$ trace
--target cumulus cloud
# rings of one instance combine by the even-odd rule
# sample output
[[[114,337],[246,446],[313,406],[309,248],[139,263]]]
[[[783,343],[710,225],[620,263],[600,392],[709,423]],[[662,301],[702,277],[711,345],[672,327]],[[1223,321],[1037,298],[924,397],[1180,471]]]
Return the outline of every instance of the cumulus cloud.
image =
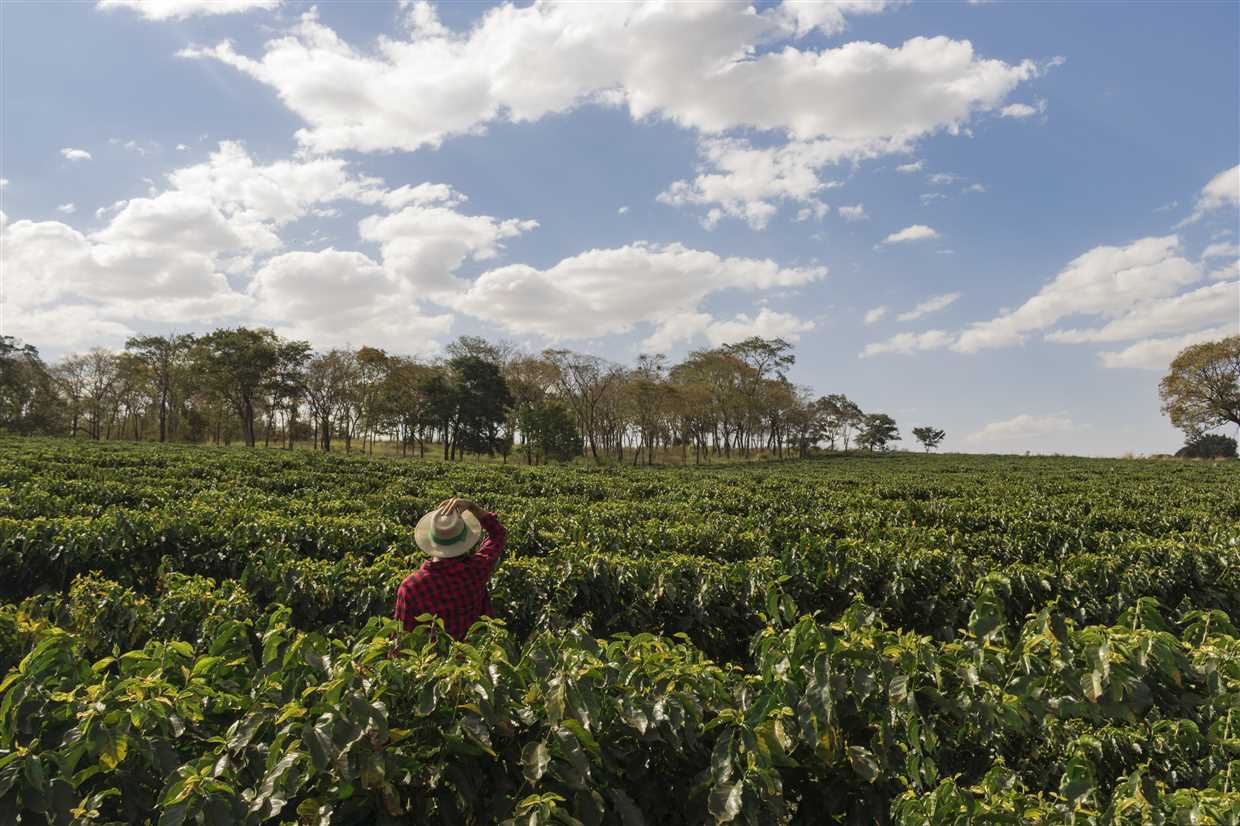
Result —
[[[1041,438],[1078,429],[1069,416],[1062,414],[1039,415],[1024,413],[1008,419],[989,423],[979,430],[964,437],[966,443],[975,446],[984,446],[1011,447],[1017,444],[1036,443]]]
[[[339,159],[313,158],[262,164],[252,159],[241,144],[224,142],[205,162],[175,170],[167,176],[168,188],[145,197],[119,201],[94,213],[106,225],[87,235],[59,222],[16,221],[4,227],[7,285],[21,334],[52,348],[74,346],[84,328],[114,335],[138,323],[205,324],[254,312],[255,296],[234,285],[229,276],[242,279],[253,274],[255,261],[282,251],[281,228],[333,201],[349,200],[381,207],[404,204],[457,204],[463,199],[443,184],[427,184],[388,191],[380,180],[356,175]],[[95,326],[79,324],[84,314],[96,320]],[[259,299],[273,290],[256,293]]]
[[[98,0],[97,5],[99,9],[127,9],[135,11],[148,20],[180,20],[199,15],[216,15],[243,12],[254,10],[267,10],[276,8],[282,0]]]
[[[701,205],[710,207],[702,221],[707,228],[713,228],[724,216],[744,220],[754,229],[763,229],[777,210],[779,201],[806,202],[812,214],[821,202],[815,197],[823,190],[839,185],[820,178],[819,171],[824,167],[848,159],[857,160],[882,154],[889,142],[872,140],[824,140],[808,142],[792,142],[782,146],[758,149],[743,139],[710,138],[699,141],[700,172],[693,181],[678,180],[656,198],[661,202],[676,206]]]
[[[370,345],[391,347],[410,354],[434,351],[434,338],[447,332],[452,320],[451,314],[426,315],[418,308],[417,297],[410,284],[359,252],[328,249],[315,252],[289,252],[271,258],[255,273],[249,290],[255,301],[254,315],[290,336],[312,340],[318,346],[341,346],[361,343],[360,336]]]
[[[887,353],[910,354],[915,352],[941,349],[948,346],[953,341],[953,335],[947,331],[935,329],[919,333],[900,333],[884,341],[867,344],[860,355],[863,358]]]
[[[359,223],[361,239],[379,244],[384,266],[417,292],[441,303],[450,304],[454,295],[468,286],[454,274],[466,260],[485,261],[496,257],[503,248],[502,242],[538,227],[537,221],[514,219],[501,220],[488,216],[468,216],[446,204],[416,204],[389,215],[369,216]]]
[[[712,329],[713,319],[700,308],[709,295],[732,289],[750,291],[806,285],[825,276],[826,268],[782,268],[769,259],[723,258],[711,252],[691,249],[679,244],[636,244],[610,249],[594,249],[563,260],[544,270],[518,263],[486,271],[449,303],[459,311],[494,321],[513,333],[542,335],[550,339],[582,339],[629,332],[645,321],[656,325],[650,343],[666,350],[669,344]],[[745,326],[792,333],[807,329],[783,314],[767,311],[752,318],[738,316],[733,327],[713,327],[718,335]]]
[[[92,160],[92,156],[88,151],[76,148],[63,148],[59,151],[66,160],[75,161],[79,161]]]
[[[881,243],[887,244],[903,243],[931,239],[939,237],[939,233],[926,225],[914,224],[899,231],[888,235]]]
[[[842,206],[837,208],[840,215],[846,221],[851,222],[869,219],[866,213],[863,204],[859,203],[851,206]]]
[[[1126,368],[1165,371],[1178,353],[1186,347],[1198,343],[1219,339],[1237,334],[1237,324],[1233,323],[1182,335],[1145,339],[1118,350],[1100,352],[1099,357],[1103,366],[1110,368]]]
[[[864,316],[864,323],[871,324],[878,322],[887,315],[889,308],[884,305],[869,309]]]
[[[1078,314],[1118,317],[1143,302],[1173,295],[1183,287],[1200,279],[1200,268],[1180,255],[1178,236],[1142,238],[1125,246],[1099,246],[1076,258],[1035,295],[1015,310],[973,325],[961,334],[953,349],[969,352],[1021,343],[1028,334],[1048,329],[1062,319]]]
[[[1216,175],[1203,188],[1191,214],[1177,225],[1177,228],[1196,222],[1209,212],[1226,207],[1240,207],[1240,164]]]
[[[783,131],[795,140],[893,138],[907,140],[938,130],[957,131],[975,112],[997,108],[1012,90],[1041,70],[1031,59],[1015,64],[977,57],[970,42],[918,36],[897,47],[859,41],[815,52],[791,44],[811,21],[851,7],[811,11],[798,2],[756,12],[735,3],[657,3],[589,4],[549,2],[520,7],[507,3],[492,9],[466,34],[455,34],[427,19],[404,40],[382,38],[371,52],[358,51],[308,12],[288,35],[269,40],[260,59],[240,54],[229,44],[183,51],[184,56],[217,59],[273,87],[287,105],[309,125],[297,137],[316,151],[413,149],[437,145],[449,136],[476,133],[495,120],[530,121],[586,103],[624,105],[635,120],[657,115],[708,134],[741,127]]]
[[[1098,328],[1058,330],[1047,333],[1047,340],[1066,343],[1101,342],[1116,342],[1199,329],[1232,320],[1240,331],[1240,282],[1211,284],[1174,297],[1143,301],[1121,316]]]
[[[946,308],[960,298],[961,293],[954,292],[933,297],[917,305],[913,310],[902,313],[897,316],[897,320],[902,322],[913,321]]]

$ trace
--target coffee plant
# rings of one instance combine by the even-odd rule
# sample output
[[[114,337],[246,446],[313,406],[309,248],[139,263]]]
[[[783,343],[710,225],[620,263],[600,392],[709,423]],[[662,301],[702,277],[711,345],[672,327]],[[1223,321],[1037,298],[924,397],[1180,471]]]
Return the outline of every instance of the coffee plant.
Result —
[[[647,469],[454,465],[307,453],[5,439],[0,448],[0,823],[103,824],[874,824],[1240,824],[1240,470],[1233,464],[893,454],[742,466]],[[407,633],[391,619],[395,587],[421,561],[412,530],[421,513],[457,493],[498,512],[509,530],[509,551],[492,584],[497,613],[457,643],[427,624]]]

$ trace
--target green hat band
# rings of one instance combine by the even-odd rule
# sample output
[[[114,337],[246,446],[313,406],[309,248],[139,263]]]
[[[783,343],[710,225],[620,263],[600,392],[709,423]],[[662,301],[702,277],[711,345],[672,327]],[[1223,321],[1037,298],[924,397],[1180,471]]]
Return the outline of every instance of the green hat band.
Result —
[[[441,538],[432,531],[430,533],[430,537],[435,544],[442,545],[452,544],[458,541],[464,537],[468,531],[468,527],[462,519],[462,526],[460,531],[454,536],[450,538]]]

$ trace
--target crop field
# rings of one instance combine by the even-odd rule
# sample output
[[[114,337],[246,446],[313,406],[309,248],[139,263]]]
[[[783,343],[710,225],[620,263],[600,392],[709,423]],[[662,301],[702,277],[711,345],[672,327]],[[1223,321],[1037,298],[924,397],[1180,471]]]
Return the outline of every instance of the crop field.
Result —
[[[415,824],[1240,823],[1240,466],[1234,463],[905,455],[855,456],[713,468],[643,469],[458,465],[320,454],[8,439],[0,447],[0,823]],[[422,561],[411,536],[419,515],[451,495],[467,495],[498,514],[509,530],[509,552],[492,583],[497,615],[457,644],[422,627],[407,635],[391,619],[396,584]]]

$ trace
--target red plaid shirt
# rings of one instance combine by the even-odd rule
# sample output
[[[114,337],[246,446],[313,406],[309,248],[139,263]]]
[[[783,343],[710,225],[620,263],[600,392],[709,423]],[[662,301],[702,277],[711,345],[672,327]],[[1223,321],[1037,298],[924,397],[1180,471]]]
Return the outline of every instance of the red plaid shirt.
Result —
[[[487,582],[500,561],[506,546],[506,530],[494,514],[484,512],[479,521],[487,535],[475,553],[444,559],[427,559],[417,571],[408,576],[397,588],[395,618],[403,622],[407,631],[416,627],[418,615],[431,614],[442,618],[447,633],[456,639],[463,639],[471,626],[483,615],[492,616],[492,607]]]

